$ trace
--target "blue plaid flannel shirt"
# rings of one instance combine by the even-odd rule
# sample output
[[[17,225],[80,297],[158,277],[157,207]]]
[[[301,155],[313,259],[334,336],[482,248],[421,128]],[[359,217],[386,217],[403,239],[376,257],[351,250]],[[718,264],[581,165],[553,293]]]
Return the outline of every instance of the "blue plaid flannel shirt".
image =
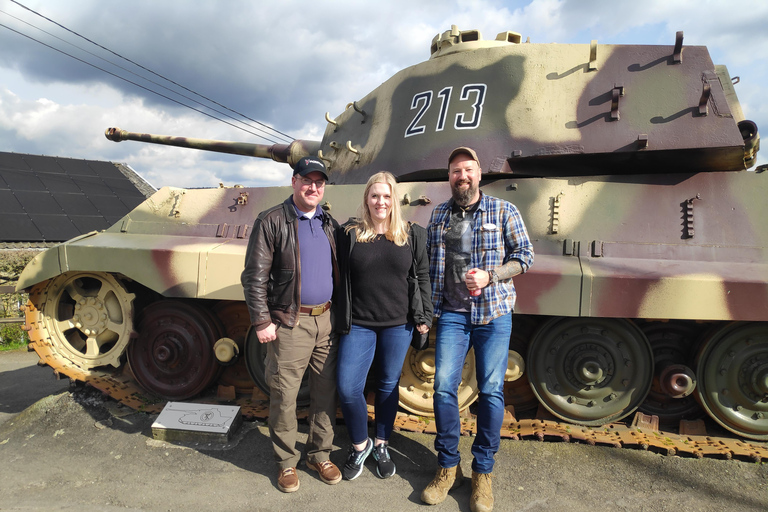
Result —
[[[527,271],[533,263],[534,252],[521,216],[517,208],[510,202],[481,193],[481,200],[474,217],[472,249],[470,267],[489,270],[515,259],[521,263],[523,272]],[[453,199],[450,199],[434,208],[428,227],[427,247],[430,260],[430,274],[435,317],[441,316],[442,309],[445,268],[445,249],[444,234],[449,225]],[[488,285],[482,290],[482,294],[472,298],[471,324],[487,324],[492,320],[513,311],[516,299],[514,284],[511,279]]]

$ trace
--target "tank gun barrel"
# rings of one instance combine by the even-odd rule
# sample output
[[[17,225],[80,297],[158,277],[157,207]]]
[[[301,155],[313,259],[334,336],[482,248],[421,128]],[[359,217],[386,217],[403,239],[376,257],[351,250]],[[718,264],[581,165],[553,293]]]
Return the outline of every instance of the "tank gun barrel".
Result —
[[[305,156],[316,155],[321,146],[321,141],[296,140],[288,144],[277,144],[271,145],[182,137],[133,132],[126,131],[116,127],[110,127],[105,132],[106,138],[115,142],[126,140],[197,149],[207,151],[221,152],[259,158],[266,158],[293,166],[299,159]]]

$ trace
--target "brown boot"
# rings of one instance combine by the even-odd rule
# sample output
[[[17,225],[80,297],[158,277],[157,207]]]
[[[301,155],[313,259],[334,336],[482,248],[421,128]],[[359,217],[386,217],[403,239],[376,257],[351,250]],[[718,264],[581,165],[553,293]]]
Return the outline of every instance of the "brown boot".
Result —
[[[291,468],[284,468],[279,471],[277,485],[279,490],[286,493],[291,493],[297,491],[300,485],[295,466]]]
[[[461,485],[463,477],[460,465],[449,468],[439,468],[436,475],[423,491],[421,495],[421,499],[424,503],[432,505],[440,503],[444,501],[449,491],[458,487]]]
[[[470,499],[470,510],[473,512],[489,512],[493,510],[494,500],[492,492],[492,486],[491,482],[492,474],[487,474],[477,473],[473,471],[472,476],[472,491]]]
[[[308,461],[305,463],[310,470],[317,471],[321,480],[325,483],[331,485],[339,483],[342,479],[342,475],[338,468],[330,460],[326,460],[315,463]]]

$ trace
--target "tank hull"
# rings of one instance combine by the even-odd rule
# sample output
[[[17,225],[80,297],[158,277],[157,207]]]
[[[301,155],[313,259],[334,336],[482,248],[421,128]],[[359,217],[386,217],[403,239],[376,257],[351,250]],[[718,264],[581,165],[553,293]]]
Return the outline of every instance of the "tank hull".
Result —
[[[525,178],[497,180],[480,186],[484,193],[511,201],[522,211],[536,254],[536,263],[529,272],[514,279],[518,294],[516,313],[551,316],[662,319],[765,321],[768,317],[768,236],[763,224],[768,208],[762,198],[766,177],[755,172],[637,175],[618,180],[613,176],[578,178]],[[96,271],[121,274],[166,297],[224,300],[244,300],[239,280],[250,228],[261,208],[281,202],[292,193],[289,187],[185,190],[165,187],[108,230],[73,239],[39,255],[22,273],[17,287],[21,290],[67,271]],[[448,199],[448,185],[439,183],[401,183],[402,194],[412,198],[403,209],[406,219],[426,227],[433,206]],[[330,213],[341,222],[356,215],[356,202],[350,198],[362,198],[362,185],[327,186],[325,201]],[[247,204],[236,204],[243,193],[248,197]],[[692,198],[694,207],[688,212],[686,202]]]
[[[674,364],[695,368],[697,352],[711,348],[707,333],[735,322],[765,331],[768,314],[768,280],[767,235],[761,223],[768,209],[762,199],[765,178],[760,173],[736,172],[577,177],[567,178],[525,177],[487,181],[480,186],[483,192],[515,203],[524,216],[536,254],[536,263],[527,274],[514,278],[518,294],[515,325],[526,325],[513,351],[525,361],[522,381],[507,383],[513,397],[522,392],[526,399],[509,402],[522,410],[540,404],[562,420],[592,425],[615,421],[643,407],[643,400],[659,382],[660,367]],[[109,353],[73,348],[66,342],[32,343],[42,359],[50,364],[51,352],[86,370],[111,366],[121,371],[127,348],[144,334],[135,330],[146,305],[169,300],[192,303],[211,311],[225,303],[245,308],[239,279],[250,229],[254,218],[263,207],[281,202],[292,193],[289,187],[270,188],[162,189],[108,230],[68,241],[39,255],[22,273],[18,289],[40,289],[34,310],[48,316],[59,315],[58,308],[44,306],[56,297],[49,284],[64,276],[104,275],[123,284],[113,286],[103,277],[94,292],[81,291],[61,302],[70,302],[106,294],[100,289],[109,286],[123,303],[130,296],[122,314],[133,319],[130,326],[120,325],[122,342],[107,345]],[[610,369],[621,358],[635,361],[643,374],[621,375],[637,399],[597,413],[579,409],[579,390],[573,390],[576,406],[559,407],[550,401],[568,398],[549,389],[560,385],[590,387],[564,374],[554,382],[539,375],[551,361],[537,357],[543,346],[550,350],[554,338],[572,329],[605,331],[617,328],[616,322],[629,323],[635,331],[628,341],[640,351],[635,354],[615,353],[615,345],[628,343],[610,335],[603,339],[597,334],[576,345],[573,350],[590,352],[592,345],[599,345],[589,360]],[[434,205],[448,199],[449,187],[445,182],[401,184],[406,219],[426,225]],[[413,369],[423,363],[408,358],[401,394],[404,407],[423,416],[431,413],[429,400],[411,400],[410,395],[429,393],[429,379]],[[362,198],[363,185],[328,185],[324,204],[339,221],[355,215],[356,198]],[[676,347],[674,357],[655,354],[656,337],[669,338],[681,325],[695,325],[682,349]],[[701,409],[670,398],[655,398],[672,411],[670,420],[687,420],[701,415]],[[240,311],[240,320],[227,316],[218,319],[227,328],[235,329],[238,346],[243,348],[248,326],[247,313]],[[753,427],[736,427],[739,434],[760,439],[768,437],[759,418]],[[591,386],[603,389],[606,396],[618,393],[614,382],[621,374],[613,370],[612,378]],[[737,367],[759,380],[763,367],[753,361]],[[735,388],[756,398],[760,386],[735,384]],[[247,374],[236,379],[240,392],[252,392]],[[550,323],[572,318],[576,327],[553,328]],[[534,399],[526,389],[530,377],[543,380],[531,387],[540,394]],[[754,414],[762,413],[763,402],[756,400],[749,410]],[[200,345],[210,347],[224,334],[218,333]],[[408,390],[416,373],[420,375],[415,392]],[[204,388],[217,384],[210,376]],[[476,398],[470,392],[463,406]],[[163,387],[149,391],[162,396]],[[560,365],[580,364],[568,359]],[[758,351],[758,360],[768,356]],[[710,371],[703,362],[700,371]]]

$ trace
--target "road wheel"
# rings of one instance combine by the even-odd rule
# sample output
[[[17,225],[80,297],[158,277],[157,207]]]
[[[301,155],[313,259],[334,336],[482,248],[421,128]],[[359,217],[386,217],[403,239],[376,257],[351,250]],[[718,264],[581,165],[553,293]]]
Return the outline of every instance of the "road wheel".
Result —
[[[739,435],[755,440],[768,440],[768,326],[764,323],[731,323],[709,335],[701,347],[697,357],[696,372],[698,379],[697,395],[703,407],[714,420],[725,428]]]
[[[435,369],[435,341],[431,332],[430,347],[419,351],[409,348],[404,363],[399,385],[399,403],[401,407],[410,412],[422,416],[434,416],[434,408],[433,404]],[[470,349],[465,360],[458,392],[459,409],[463,410],[470,406],[477,398],[479,393],[476,379],[474,350]]]
[[[204,307],[176,300],[162,300],[151,304],[142,312],[138,327],[139,336],[129,346],[127,352],[130,368],[138,383],[146,390],[168,400],[184,400],[198,395],[213,383],[222,368],[215,357],[213,345],[223,334],[223,330],[215,316]]]
[[[702,326],[693,322],[643,322],[639,326],[648,339],[654,355],[654,376],[651,389],[646,399],[638,409],[645,414],[658,416],[662,424],[675,425],[681,420],[691,420],[702,416],[703,412],[691,388],[697,385],[693,370],[694,347],[701,334]],[[671,386],[681,391],[676,394],[670,390]]]
[[[628,320],[591,318],[554,318],[542,326],[533,339],[529,348],[527,361],[531,386],[542,405],[554,415],[569,422],[590,426],[596,426],[619,420],[634,412],[650,391],[653,373],[653,355],[650,345],[641,330]]]

